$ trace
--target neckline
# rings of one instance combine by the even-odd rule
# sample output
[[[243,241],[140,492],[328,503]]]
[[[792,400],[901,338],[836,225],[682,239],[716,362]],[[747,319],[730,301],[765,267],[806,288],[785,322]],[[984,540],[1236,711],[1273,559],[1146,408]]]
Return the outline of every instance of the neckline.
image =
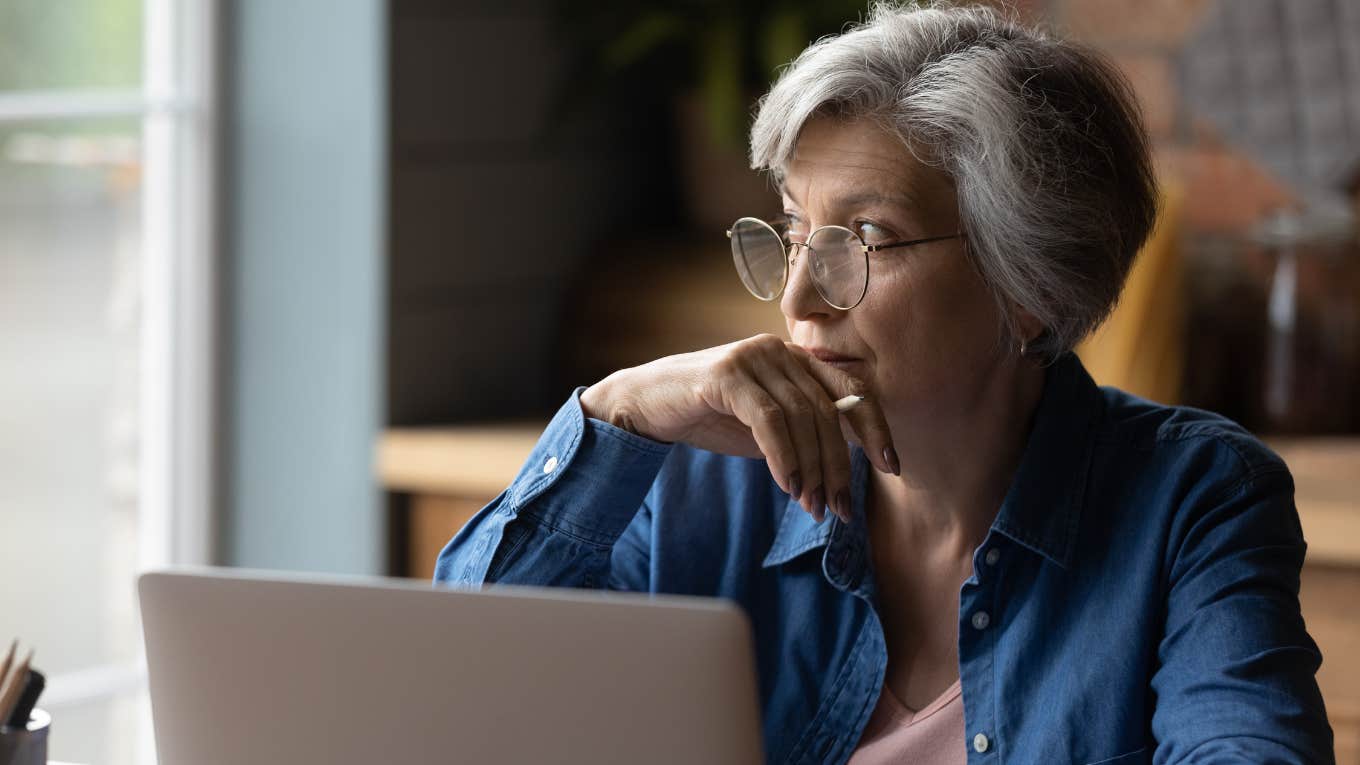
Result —
[[[961,678],[959,678],[932,701],[919,711],[912,709],[896,696],[886,682],[882,685],[882,695],[893,709],[894,717],[905,718],[905,725],[911,725],[917,723],[933,715],[961,696]]]

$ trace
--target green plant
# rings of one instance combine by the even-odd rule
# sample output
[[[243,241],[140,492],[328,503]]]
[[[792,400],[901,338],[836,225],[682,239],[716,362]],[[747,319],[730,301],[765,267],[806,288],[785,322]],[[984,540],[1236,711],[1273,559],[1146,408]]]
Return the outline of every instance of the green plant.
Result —
[[[740,146],[748,125],[752,95],[763,91],[782,68],[816,38],[840,31],[847,23],[859,20],[866,10],[866,0],[653,0],[646,3],[626,0],[566,1],[558,9],[564,32],[581,57],[577,62],[578,75],[588,82],[587,89],[613,86],[662,88],[674,93],[694,90],[702,102],[711,133],[720,144]]]

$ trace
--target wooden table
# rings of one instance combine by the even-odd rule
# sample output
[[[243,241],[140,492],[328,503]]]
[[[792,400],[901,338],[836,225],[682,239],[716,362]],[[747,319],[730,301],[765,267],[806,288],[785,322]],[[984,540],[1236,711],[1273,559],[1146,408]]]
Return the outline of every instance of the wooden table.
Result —
[[[1323,651],[1324,663],[1317,676],[1336,735],[1337,763],[1360,765],[1360,608],[1360,531],[1360,439],[1283,439],[1270,442],[1290,466],[1295,477],[1297,506],[1309,548],[1303,572],[1300,599],[1308,629]],[[439,551],[474,513],[508,486],[540,435],[543,423],[525,423],[494,427],[409,428],[388,430],[377,448],[377,471],[385,488],[394,495],[393,512],[402,516],[393,528],[405,529],[404,540],[397,540],[397,558],[405,563],[394,574],[429,579]]]

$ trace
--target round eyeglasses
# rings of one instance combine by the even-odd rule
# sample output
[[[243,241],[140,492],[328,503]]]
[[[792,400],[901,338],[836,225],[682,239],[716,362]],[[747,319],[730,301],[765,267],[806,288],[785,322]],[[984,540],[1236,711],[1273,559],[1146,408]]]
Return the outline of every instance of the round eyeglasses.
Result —
[[[962,233],[875,245],[866,245],[858,233],[839,225],[824,225],[811,232],[805,242],[790,242],[771,224],[758,218],[741,217],[727,231],[738,275],[748,291],[761,301],[773,301],[781,295],[788,280],[789,266],[797,264],[797,247],[807,248],[809,269],[813,283],[822,299],[834,308],[848,310],[858,305],[867,292],[869,273],[869,253],[887,249],[903,247],[962,237]]]

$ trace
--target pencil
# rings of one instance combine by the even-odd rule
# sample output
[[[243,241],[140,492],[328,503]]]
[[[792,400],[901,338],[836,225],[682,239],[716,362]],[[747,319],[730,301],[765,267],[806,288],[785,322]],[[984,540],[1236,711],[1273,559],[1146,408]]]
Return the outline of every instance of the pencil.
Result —
[[[8,653],[4,660],[0,665],[0,689],[3,689],[8,670],[14,657],[17,647],[17,637],[12,643]]]
[[[28,655],[16,668],[4,685],[3,689],[0,693],[0,726],[7,721],[27,682],[28,669],[34,652],[30,649]]]
[[[835,406],[840,413],[845,413],[866,399],[864,397],[855,395],[849,395],[834,402]]]

